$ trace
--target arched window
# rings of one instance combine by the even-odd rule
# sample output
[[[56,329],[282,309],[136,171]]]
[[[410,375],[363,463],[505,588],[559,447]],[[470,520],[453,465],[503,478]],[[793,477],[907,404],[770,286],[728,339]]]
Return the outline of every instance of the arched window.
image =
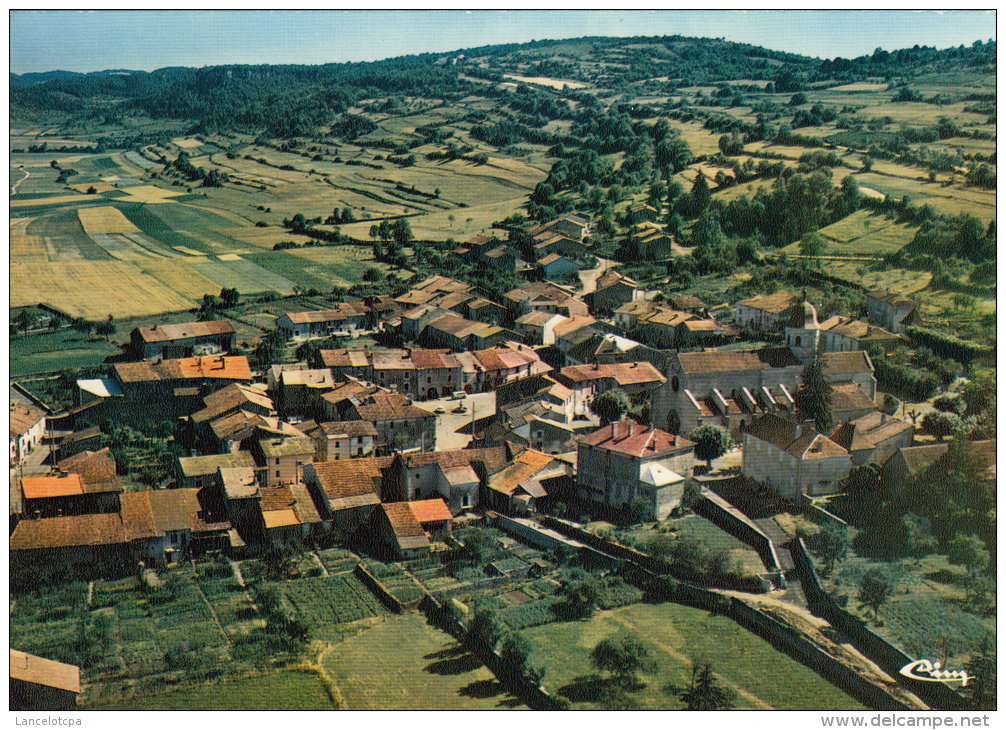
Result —
[[[798,335],[795,339],[795,345],[796,347],[800,347],[802,338]]]
[[[674,375],[676,376],[672,376],[671,386],[673,392],[679,392],[680,384],[678,376]]]

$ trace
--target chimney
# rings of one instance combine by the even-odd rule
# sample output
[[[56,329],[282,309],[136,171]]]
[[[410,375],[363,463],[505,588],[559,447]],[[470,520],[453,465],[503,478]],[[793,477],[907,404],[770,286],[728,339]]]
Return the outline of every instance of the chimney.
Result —
[[[795,433],[795,437],[798,438],[802,435],[803,427],[802,425],[797,425],[796,428]]]

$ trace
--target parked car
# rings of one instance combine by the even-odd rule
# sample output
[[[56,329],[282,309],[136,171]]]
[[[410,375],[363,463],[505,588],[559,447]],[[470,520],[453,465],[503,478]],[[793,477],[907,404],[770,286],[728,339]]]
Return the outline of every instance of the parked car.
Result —
[[[434,411],[435,414],[445,414],[447,410],[443,407],[437,407]]]

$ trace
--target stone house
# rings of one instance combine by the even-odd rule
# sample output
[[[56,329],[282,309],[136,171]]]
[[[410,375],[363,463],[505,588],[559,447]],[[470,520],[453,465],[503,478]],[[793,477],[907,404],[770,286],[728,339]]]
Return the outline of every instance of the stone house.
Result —
[[[918,327],[922,325],[922,318],[918,310],[918,305],[909,298],[881,289],[867,291],[866,302],[869,322],[897,334],[905,334],[907,327],[912,326]]]
[[[324,339],[342,332],[364,331],[368,329],[370,317],[370,310],[364,301],[338,303],[336,308],[328,310],[287,313],[277,318],[276,325],[288,341],[300,342],[312,339]]]
[[[610,424],[579,440],[577,455],[577,479],[579,496],[620,510],[638,500],[643,502],[658,519],[664,519],[679,505],[683,492],[685,479],[681,474],[689,474],[693,458],[694,443],[684,438],[628,421],[619,421]]]
[[[735,310],[735,324],[752,330],[771,331],[781,330],[789,319],[791,307],[797,303],[797,297],[783,290],[770,295],[761,295],[737,302]]]
[[[236,332],[232,324],[226,320],[159,325],[147,328],[135,328],[130,334],[130,349],[135,358],[143,360],[172,359],[185,358],[197,355],[209,355],[229,352],[234,349],[236,341]]]
[[[318,425],[311,433],[315,440],[316,445],[315,460],[321,462],[352,458],[369,457],[374,455],[377,430],[373,423],[366,421],[344,421],[340,422],[325,422]]]
[[[743,451],[741,472],[747,477],[763,484],[784,498],[797,502],[801,495],[815,496],[836,493],[840,488],[840,483],[849,473],[852,463],[849,451],[817,430],[809,423],[797,423],[781,417],[774,413],[766,413],[753,420],[743,431]]]

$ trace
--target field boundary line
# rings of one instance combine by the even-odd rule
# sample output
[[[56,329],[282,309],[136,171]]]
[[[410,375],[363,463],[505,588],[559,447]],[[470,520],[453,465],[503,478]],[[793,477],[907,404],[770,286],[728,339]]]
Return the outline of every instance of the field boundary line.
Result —
[[[211,615],[228,645],[229,646],[233,646],[232,640],[226,632],[215,611],[202,589],[198,584],[194,583],[194,586],[202,598],[210,612]]]

